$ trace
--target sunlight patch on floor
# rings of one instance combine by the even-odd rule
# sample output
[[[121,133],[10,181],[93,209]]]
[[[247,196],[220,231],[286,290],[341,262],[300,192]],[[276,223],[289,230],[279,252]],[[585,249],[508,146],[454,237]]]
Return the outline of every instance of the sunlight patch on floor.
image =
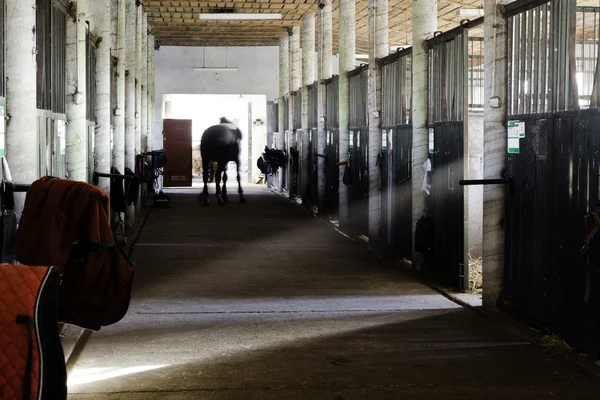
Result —
[[[68,387],[89,383],[113,378],[148,371],[167,367],[170,365],[166,364],[164,365],[148,365],[122,368],[116,367],[92,368],[76,368],[69,374],[68,381]]]

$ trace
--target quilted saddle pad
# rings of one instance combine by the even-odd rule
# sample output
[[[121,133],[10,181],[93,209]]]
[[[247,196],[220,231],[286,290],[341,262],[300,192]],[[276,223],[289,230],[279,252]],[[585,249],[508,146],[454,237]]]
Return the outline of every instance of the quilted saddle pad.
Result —
[[[57,321],[59,276],[56,267],[35,267],[20,265],[0,264],[0,399],[28,400],[67,399],[66,372],[64,354],[60,340]]]

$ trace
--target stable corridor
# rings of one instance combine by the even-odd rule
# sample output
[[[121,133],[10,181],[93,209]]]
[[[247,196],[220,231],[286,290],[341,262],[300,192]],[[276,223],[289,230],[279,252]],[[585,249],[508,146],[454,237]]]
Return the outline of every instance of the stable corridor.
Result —
[[[197,204],[197,190],[172,193],[171,209],[152,208],[133,252],[136,272],[130,310],[122,321],[92,334],[69,376],[69,399],[207,399],[262,399],[352,400],[357,399],[543,399],[552,398],[591,399],[600,397],[600,382],[465,308],[454,303],[369,252],[364,242],[347,237],[292,202],[257,185],[246,189],[248,204],[238,204],[236,191],[230,191],[231,204],[217,206],[211,193],[212,204],[207,208]]]

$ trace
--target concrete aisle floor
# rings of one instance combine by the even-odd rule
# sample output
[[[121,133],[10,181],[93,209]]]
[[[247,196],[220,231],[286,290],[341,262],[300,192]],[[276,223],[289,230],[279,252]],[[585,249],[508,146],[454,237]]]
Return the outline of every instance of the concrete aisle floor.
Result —
[[[600,399],[600,384],[595,378],[546,353],[408,277],[368,252],[362,242],[353,241],[285,199],[261,188],[247,189],[248,204],[239,204],[235,193],[230,194],[233,202],[225,206],[199,206],[195,193],[173,195],[171,209],[152,209],[135,249],[136,276],[130,310],[122,321],[92,334],[69,377],[69,399],[174,399],[239,400],[306,399],[314,400],[397,399]]]

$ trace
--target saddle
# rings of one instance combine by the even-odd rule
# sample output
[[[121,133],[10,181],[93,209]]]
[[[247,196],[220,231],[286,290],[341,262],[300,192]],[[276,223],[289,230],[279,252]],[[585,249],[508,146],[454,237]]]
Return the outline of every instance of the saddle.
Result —
[[[41,399],[62,400],[67,398],[67,380],[64,354],[59,335],[57,318],[59,277],[58,270],[53,267],[35,267],[22,265],[0,264],[0,399],[22,400]]]

